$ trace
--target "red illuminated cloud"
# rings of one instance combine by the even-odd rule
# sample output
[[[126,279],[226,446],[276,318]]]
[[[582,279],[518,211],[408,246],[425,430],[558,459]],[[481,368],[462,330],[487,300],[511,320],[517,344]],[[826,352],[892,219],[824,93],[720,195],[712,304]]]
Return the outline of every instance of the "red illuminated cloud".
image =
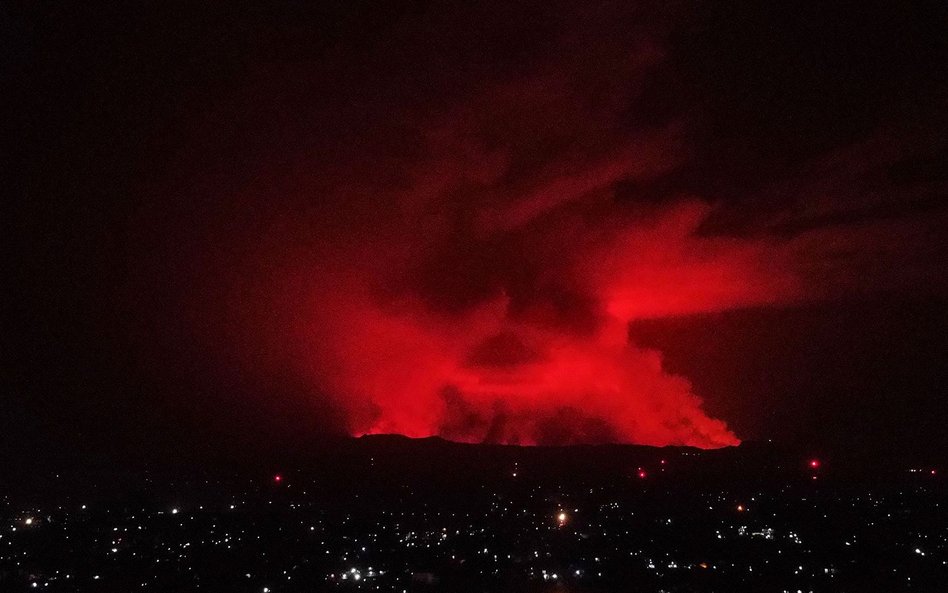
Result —
[[[800,287],[766,242],[699,237],[696,231],[711,207],[691,197],[648,208],[616,202],[613,188],[619,181],[647,181],[677,168],[685,153],[679,124],[633,132],[615,129],[621,102],[590,103],[567,75],[497,87],[421,126],[425,146],[414,158],[395,162],[402,182],[395,186],[372,179],[341,179],[327,200],[340,207],[333,215],[349,223],[328,229],[290,261],[293,272],[275,309],[294,312],[274,333],[294,336],[298,366],[316,391],[328,394],[345,415],[351,434],[398,433],[416,437],[438,435],[459,441],[528,444],[612,442],[719,447],[740,442],[723,421],[708,416],[687,380],[664,371],[659,353],[628,342],[627,322],[641,317],[682,314],[785,301],[795,298]],[[626,67],[625,82],[635,84],[657,56],[643,49],[650,59],[615,58]],[[275,233],[270,248],[284,251],[286,237]],[[266,261],[289,259],[265,254]]]
[[[720,211],[719,204],[699,196],[670,193],[655,201],[618,196],[618,184],[642,187],[673,174],[691,158],[686,121],[636,126],[628,110],[663,54],[648,43],[592,52],[601,68],[591,74],[581,40],[573,52],[542,76],[486,85],[474,96],[433,114],[405,116],[401,138],[385,140],[399,149],[360,159],[360,146],[289,187],[319,187],[289,198],[290,205],[254,241],[240,280],[242,305],[256,294],[249,334],[270,336],[267,351],[251,362],[300,375],[313,393],[330,399],[343,414],[350,434],[399,433],[415,437],[437,435],[461,441],[530,444],[606,441],[720,447],[740,442],[723,421],[709,416],[687,380],[663,370],[661,354],[629,342],[627,328],[630,320],[791,303],[859,290],[867,281],[853,270],[853,262],[882,261],[877,270],[895,270],[901,242],[925,239],[927,227],[895,221],[843,228],[813,228],[794,233],[711,234],[702,230]]]
[[[417,437],[437,435],[460,441],[514,443],[626,442],[717,447],[739,442],[722,421],[707,416],[687,380],[663,371],[660,353],[635,346],[627,337],[627,322],[644,317],[684,314],[794,300],[802,287],[775,247],[770,242],[698,237],[694,231],[710,210],[704,203],[684,201],[643,216],[598,221],[595,229],[584,228],[575,216],[555,214],[514,231],[528,236],[509,247],[487,246],[486,270],[479,259],[451,258],[459,267],[436,266],[444,286],[452,286],[456,276],[474,276],[488,288],[462,307],[444,307],[444,297],[397,280],[414,277],[417,263],[379,250],[372,259],[352,260],[337,273],[321,274],[323,288],[310,300],[310,322],[301,328],[300,343],[306,345],[310,377],[346,409],[352,433],[399,433]],[[427,253],[428,236],[412,238],[408,222],[395,254],[406,249]],[[446,251],[471,248],[451,233],[430,257],[436,260]],[[513,260],[526,267],[507,270]]]
[[[445,317],[427,312],[419,302],[405,302],[383,306],[354,296],[322,309],[329,316],[307,329],[314,340],[314,376],[348,408],[353,433],[394,432],[416,437],[434,435],[469,442],[483,441],[524,444],[614,441],[715,447],[737,442],[722,422],[706,417],[686,380],[663,373],[658,353],[637,348],[627,342],[625,323],[609,319],[592,335],[576,335],[517,321],[508,314],[509,302],[502,296],[462,315]]]

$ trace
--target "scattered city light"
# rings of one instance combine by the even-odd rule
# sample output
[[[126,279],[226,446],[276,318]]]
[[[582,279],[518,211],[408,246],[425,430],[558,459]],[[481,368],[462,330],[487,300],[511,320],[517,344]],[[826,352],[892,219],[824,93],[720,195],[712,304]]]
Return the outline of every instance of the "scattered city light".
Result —
[[[527,575],[553,583],[565,579],[588,580],[620,578],[613,573],[616,559],[627,561],[632,556],[661,578],[668,576],[666,569],[677,571],[713,572],[723,578],[765,570],[786,569],[787,575],[797,577],[815,572],[826,575],[837,575],[837,569],[831,565],[841,557],[827,556],[826,564],[810,567],[787,563],[799,556],[795,549],[809,555],[813,549],[795,531],[777,525],[769,527],[771,520],[797,520],[798,516],[780,511],[781,519],[772,512],[774,501],[783,500],[790,506],[798,504],[803,518],[816,510],[824,519],[834,512],[834,505],[825,505],[821,494],[809,488],[793,492],[799,476],[785,484],[787,490],[773,496],[765,490],[739,493],[725,488],[707,493],[693,500],[684,499],[644,527],[643,538],[654,536],[647,530],[661,529],[663,537],[690,534],[696,525],[704,525],[723,547],[748,537],[772,541],[770,550],[757,561],[713,565],[708,561],[696,562],[676,555],[673,548],[666,554],[655,556],[647,538],[622,548],[597,549],[592,571],[576,568],[583,559],[558,557],[558,545],[546,546],[536,538],[592,539],[600,533],[606,543],[618,537],[636,537],[631,524],[615,523],[638,514],[630,511],[634,506],[626,496],[676,496],[671,489],[657,492],[624,488],[604,499],[599,498],[606,490],[587,484],[579,492],[558,488],[520,501],[513,492],[521,492],[521,486],[504,491],[512,482],[500,480],[496,491],[484,490],[491,501],[489,511],[470,513],[470,506],[462,510],[427,507],[385,509],[373,520],[370,510],[358,518],[354,512],[346,513],[339,524],[324,520],[325,515],[311,514],[304,498],[292,498],[290,490],[283,496],[262,497],[261,501],[242,493],[226,492],[220,503],[202,505],[197,501],[174,496],[189,508],[188,521],[176,522],[173,531],[161,526],[160,517],[184,512],[178,507],[128,509],[126,517],[117,521],[114,512],[106,506],[102,516],[75,513],[82,520],[61,522],[55,511],[48,513],[50,527],[35,531],[30,537],[54,536],[62,529],[82,529],[106,518],[108,522],[99,526],[104,539],[100,548],[110,565],[141,561],[150,555],[156,570],[196,571],[194,551],[206,546],[230,550],[253,545],[267,545],[268,535],[252,530],[276,528],[280,538],[294,538],[311,553],[311,546],[318,545],[320,558],[324,552],[349,566],[344,572],[323,572],[318,576],[337,583],[363,586],[363,581],[383,589],[392,582],[385,576],[388,571],[362,567],[361,562],[370,549],[375,553],[397,552],[400,547],[434,550],[439,547],[451,563],[435,572],[419,572],[411,578],[421,583],[437,582],[453,571],[463,572],[473,565],[486,578],[515,566],[524,569]],[[893,540],[890,557],[905,562],[905,552],[919,558],[918,565],[924,567],[946,539],[932,541],[924,531],[912,531],[909,539]],[[846,505],[876,514],[875,519],[893,517],[908,495],[907,491],[890,501],[880,493],[864,493],[851,499]],[[514,537],[527,544],[531,562],[546,563],[547,569],[523,561],[525,554],[492,545],[484,537],[495,525],[494,521],[522,530]],[[255,522],[256,511],[271,513],[280,504],[294,512],[286,516],[294,528],[285,530],[285,525],[266,527]],[[7,529],[27,531],[24,526],[45,524],[47,514],[34,508],[22,511]],[[571,515],[590,508],[577,529],[564,530],[555,536],[536,522],[538,518],[551,517],[560,529],[573,522]],[[833,544],[840,550],[851,550],[853,546],[868,545],[859,541],[861,528],[875,525],[870,519],[865,526],[857,526]],[[55,579],[71,577],[59,573],[47,582],[43,577],[31,577],[24,586],[55,587]],[[935,474],[935,468],[916,465],[906,470],[915,475]],[[284,569],[281,578],[296,583],[309,577]],[[236,573],[248,579],[261,577],[255,571],[245,572],[250,567],[234,566]],[[139,533],[149,531],[149,516],[158,522],[153,533],[143,539]],[[0,563],[9,537],[6,531],[0,535]],[[749,515],[749,505],[729,502],[743,497],[756,507],[754,515]],[[481,572],[482,562],[469,562],[475,557],[492,563],[493,572],[486,568]],[[806,466],[813,480],[821,473],[811,466],[812,460],[806,459]],[[718,515],[722,508],[736,510],[729,520]],[[246,513],[234,514],[225,511],[236,508],[238,499]],[[309,486],[301,481],[300,495],[306,498]],[[258,592],[269,593],[271,588],[256,584]],[[638,467],[635,476],[648,475],[644,467]],[[20,561],[20,554],[7,556],[7,560]],[[248,523],[238,530],[232,527],[247,519]],[[551,500],[556,501],[553,514],[549,515]],[[675,513],[678,508],[687,510],[683,516]],[[414,522],[422,517],[427,521],[427,525]],[[595,497],[585,501],[582,497],[588,494]],[[369,532],[360,529],[371,525]],[[650,464],[651,471],[660,471]]]

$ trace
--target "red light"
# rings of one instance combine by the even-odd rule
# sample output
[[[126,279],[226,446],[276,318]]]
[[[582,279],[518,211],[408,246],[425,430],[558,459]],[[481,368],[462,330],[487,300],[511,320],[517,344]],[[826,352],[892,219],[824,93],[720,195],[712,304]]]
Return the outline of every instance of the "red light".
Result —
[[[936,470],[934,469],[932,469],[930,473],[934,476],[935,474],[936,476]]]
[[[809,466],[814,469],[819,467],[821,465],[820,464],[819,460],[815,459],[814,459],[809,462]]]
[[[282,482],[282,476],[279,474],[278,474],[274,476],[274,482],[278,483]]]
[[[639,471],[638,473],[638,477],[642,479],[644,479],[646,476],[646,472],[644,471]]]

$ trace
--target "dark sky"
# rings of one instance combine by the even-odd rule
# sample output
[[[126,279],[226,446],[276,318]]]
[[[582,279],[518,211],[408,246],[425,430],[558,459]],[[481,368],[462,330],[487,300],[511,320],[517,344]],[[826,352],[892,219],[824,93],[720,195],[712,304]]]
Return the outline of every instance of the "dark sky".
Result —
[[[41,8],[24,1],[0,11],[0,97],[6,146],[4,373],[0,433],[11,459],[90,457],[118,450],[201,459],[231,452],[308,447],[325,436],[382,432],[523,444],[611,441],[716,446],[769,437],[803,447],[920,450],[948,447],[945,431],[948,175],[948,10],[943,2],[879,3],[642,2],[586,3],[294,3],[246,8],[188,3],[99,3]]]

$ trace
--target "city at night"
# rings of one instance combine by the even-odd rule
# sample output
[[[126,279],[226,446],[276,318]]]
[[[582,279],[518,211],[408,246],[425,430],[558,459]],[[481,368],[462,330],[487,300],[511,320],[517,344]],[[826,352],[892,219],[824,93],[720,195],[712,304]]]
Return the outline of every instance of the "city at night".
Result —
[[[948,19],[943,2],[354,2],[221,3],[115,2],[0,4],[0,82],[6,180],[2,222],[5,265],[0,413],[0,592],[596,592],[732,593],[941,592],[948,588]]]

